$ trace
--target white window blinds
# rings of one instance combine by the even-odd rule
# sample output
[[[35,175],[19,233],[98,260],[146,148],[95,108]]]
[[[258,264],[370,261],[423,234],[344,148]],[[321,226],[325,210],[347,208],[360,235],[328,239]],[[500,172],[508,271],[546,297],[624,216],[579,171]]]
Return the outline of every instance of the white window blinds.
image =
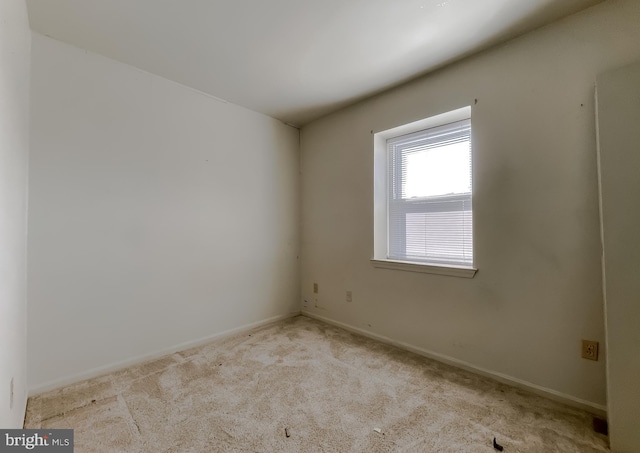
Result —
[[[449,265],[472,266],[473,262],[471,123],[468,119],[392,138],[387,140],[388,163],[388,259],[406,261],[413,261],[436,265]]]

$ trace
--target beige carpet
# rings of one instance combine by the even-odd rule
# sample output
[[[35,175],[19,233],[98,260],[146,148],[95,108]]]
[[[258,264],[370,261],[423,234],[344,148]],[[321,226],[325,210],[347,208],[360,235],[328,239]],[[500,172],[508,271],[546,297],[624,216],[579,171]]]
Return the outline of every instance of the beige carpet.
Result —
[[[591,415],[495,382],[353,334],[302,316],[283,322],[30,398],[25,428],[75,428],[76,452],[374,452],[494,452],[492,441],[495,436],[506,452],[608,452],[607,438],[593,432]]]

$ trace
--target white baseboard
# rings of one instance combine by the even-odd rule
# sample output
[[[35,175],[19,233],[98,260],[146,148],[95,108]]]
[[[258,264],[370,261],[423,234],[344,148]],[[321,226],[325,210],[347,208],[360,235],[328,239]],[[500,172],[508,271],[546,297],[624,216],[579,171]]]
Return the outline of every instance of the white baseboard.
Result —
[[[44,383],[29,389],[29,396],[33,396],[45,392],[85,380],[93,378],[125,368],[142,363],[181,351],[209,343],[213,341],[258,328],[300,315],[300,312],[291,312],[291,313],[272,317],[235,328],[216,333],[209,336],[186,342],[146,354],[141,355],[128,359],[92,369],[79,373]]]
[[[302,310],[302,315],[327,323],[364,336],[420,355],[446,364],[454,366],[520,389],[587,411],[600,417],[606,418],[606,406],[588,401],[551,389],[494,371],[488,370],[454,358],[405,343],[344,323],[309,312]]]

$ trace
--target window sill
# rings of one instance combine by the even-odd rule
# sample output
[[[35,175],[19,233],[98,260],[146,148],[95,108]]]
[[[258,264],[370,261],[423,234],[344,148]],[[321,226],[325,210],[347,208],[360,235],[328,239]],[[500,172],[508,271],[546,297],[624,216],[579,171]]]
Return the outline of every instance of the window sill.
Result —
[[[456,266],[451,265],[447,266],[443,265],[442,266],[416,263],[412,262],[375,259],[370,259],[372,265],[377,268],[415,272],[426,273],[449,276],[464,278],[473,278],[477,271],[477,269],[468,267]]]

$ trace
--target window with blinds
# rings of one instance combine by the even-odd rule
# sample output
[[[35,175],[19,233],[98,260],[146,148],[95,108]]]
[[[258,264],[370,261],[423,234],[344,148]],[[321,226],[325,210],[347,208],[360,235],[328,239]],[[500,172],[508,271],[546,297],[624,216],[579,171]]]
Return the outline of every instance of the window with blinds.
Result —
[[[387,139],[387,207],[388,259],[438,265],[472,266],[473,262],[471,121],[467,119]]]

